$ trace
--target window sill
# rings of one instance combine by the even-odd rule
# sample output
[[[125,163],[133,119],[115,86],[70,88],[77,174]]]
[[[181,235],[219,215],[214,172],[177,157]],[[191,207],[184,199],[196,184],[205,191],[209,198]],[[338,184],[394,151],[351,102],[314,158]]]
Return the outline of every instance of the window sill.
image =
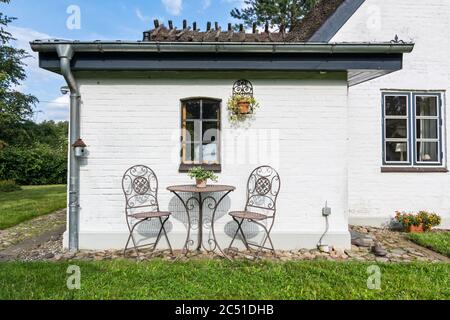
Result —
[[[446,168],[440,167],[381,167],[381,172],[384,173],[447,173],[450,171]]]
[[[195,167],[199,167],[200,166],[204,169],[210,171],[212,171],[216,173],[220,173],[222,170],[222,168],[220,164],[202,164],[204,165],[196,164],[181,164],[179,168],[179,172],[182,173],[186,173],[191,169]]]

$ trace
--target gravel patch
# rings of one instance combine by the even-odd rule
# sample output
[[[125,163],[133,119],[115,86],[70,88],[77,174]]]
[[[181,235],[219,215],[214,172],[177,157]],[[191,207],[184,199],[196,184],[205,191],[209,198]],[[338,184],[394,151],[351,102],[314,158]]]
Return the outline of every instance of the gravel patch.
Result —
[[[0,251],[26,240],[31,239],[45,233],[56,229],[66,224],[66,210],[64,209],[48,215],[41,216],[29,221],[20,224],[11,228],[4,230],[0,230]]]

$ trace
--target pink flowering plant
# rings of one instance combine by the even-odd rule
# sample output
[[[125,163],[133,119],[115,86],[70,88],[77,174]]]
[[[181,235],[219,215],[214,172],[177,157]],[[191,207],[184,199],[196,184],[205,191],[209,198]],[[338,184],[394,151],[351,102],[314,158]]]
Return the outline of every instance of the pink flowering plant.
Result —
[[[409,230],[413,226],[417,227],[422,226],[424,231],[429,231],[434,227],[440,225],[441,221],[441,217],[435,213],[431,213],[427,211],[421,211],[416,214],[411,213],[402,211],[396,211],[395,220],[401,224],[405,230]]]

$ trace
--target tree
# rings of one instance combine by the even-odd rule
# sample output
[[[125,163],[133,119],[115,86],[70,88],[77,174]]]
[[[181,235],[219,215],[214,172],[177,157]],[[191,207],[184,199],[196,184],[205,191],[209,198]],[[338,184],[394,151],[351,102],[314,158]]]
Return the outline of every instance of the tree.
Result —
[[[254,24],[258,27],[262,27],[268,22],[270,27],[279,30],[283,28],[291,31],[304,17],[314,6],[317,0],[245,0],[244,2],[246,6],[243,9],[235,8],[231,11],[231,16],[243,22],[245,26],[250,27]]]
[[[21,131],[20,125],[32,117],[35,104],[38,102],[37,97],[19,92],[16,88],[26,79],[24,59],[30,56],[25,50],[15,48],[9,44],[15,39],[11,34],[4,29],[16,18],[6,16],[4,13],[0,12],[0,149],[9,143],[9,140],[17,134],[16,130]],[[11,0],[0,0],[0,3],[4,3],[8,4]]]

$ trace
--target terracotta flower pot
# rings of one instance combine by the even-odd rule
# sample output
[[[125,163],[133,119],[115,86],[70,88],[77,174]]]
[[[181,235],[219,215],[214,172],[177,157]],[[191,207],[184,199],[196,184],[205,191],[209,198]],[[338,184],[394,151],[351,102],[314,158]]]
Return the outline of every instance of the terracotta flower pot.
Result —
[[[423,224],[422,224],[418,226],[413,226],[415,225],[410,226],[408,232],[413,233],[423,233],[424,231]]]
[[[207,180],[201,180],[197,179],[196,182],[196,186],[199,188],[206,188],[207,186]]]
[[[246,101],[240,101],[238,102],[239,112],[241,114],[249,114],[250,112],[250,102]]]

